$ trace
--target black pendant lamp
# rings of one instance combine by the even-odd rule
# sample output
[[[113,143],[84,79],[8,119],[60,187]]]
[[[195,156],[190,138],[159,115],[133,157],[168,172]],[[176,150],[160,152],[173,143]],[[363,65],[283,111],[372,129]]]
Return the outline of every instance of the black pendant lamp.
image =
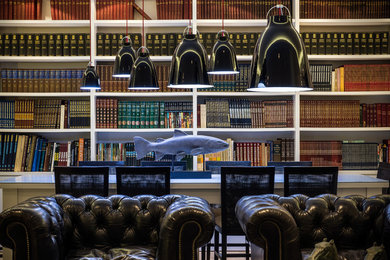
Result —
[[[117,77],[128,78],[130,77],[131,70],[133,65],[136,58],[136,54],[134,48],[133,50],[131,39],[127,36],[125,36],[122,40],[122,46],[120,50],[118,52],[115,58],[114,66],[113,71],[113,77]]]
[[[303,41],[299,34],[292,25],[290,12],[284,5],[276,5],[267,12],[268,22],[266,29],[257,42],[251,64],[251,68],[249,78],[249,86],[248,91],[265,91],[276,92],[299,91],[308,91],[313,89],[309,68],[309,63]],[[270,12],[273,8],[279,8],[279,15],[272,16],[268,16]],[[287,9],[289,15],[283,15],[282,8]]]
[[[83,74],[82,80],[82,84],[80,87],[81,90],[99,90],[101,89],[100,84],[100,79],[98,75],[94,66],[93,66],[91,57],[92,55],[92,41],[90,41],[90,51],[91,49],[90,55],[90,59],[87,67]],[[90,36],[91,34],[91,13],[90,15]],[[90,7],[91,5],[91,0],[90,2]]]
[[[190,24],[184,31],[183,38],[175,50],[172,58],[169,78],[168,87],[173,88],[208,88],[213,87],[210,80],[207,72],[208,66],[208,60],[205,48],[199,41],[197,35],[193,33],[193,29]]]
[[[143,46],[139,48],[137,55],[138,57],[137,59],[132,67],[131,75],[130,76],[129,89],[138,90],[155,90],[159,89],[156,70],[155,67],[150,58],[149,52],[146,47]]]
[[[209,74],[217,75],[238,74],[239,72],[235,49],[234,49],[233,45],[229,42],[229,37],[228,33],[224,28],[224,0],[221,1],[222,8],[222,30],[218,32],[217,37],[217,41],[213,47],[210,59],[210,65]]]
[[[145,46],[144,21],[144,16],[143,15],[142,24],[142,46],[138,49],[137,54],[138,57],[132,67],[128,89],[135,90],[155,90],[159,89],[156,70],[154,65],[150,58],[150,54],[148,50]],[[144,10],[144,0],[142,0],[142,10]]]

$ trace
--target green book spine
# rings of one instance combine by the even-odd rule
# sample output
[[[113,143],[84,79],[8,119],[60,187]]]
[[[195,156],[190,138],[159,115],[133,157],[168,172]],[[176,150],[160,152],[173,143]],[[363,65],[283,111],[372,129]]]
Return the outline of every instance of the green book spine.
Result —
[[[34,35],[32,34],[28,34],[26,37],[26,55],[28,56],[32,56],[35,54],[34,50],[35,52],[34,42],[35,38],[34,40]]]
[[[26,35],[22,34],[21,34],[19,36],[19,56],[26,56],[27,53],[26,48]]]
[[[90,54],[88,53],[86,53],[85,38],[85,34],[80,34],[75,36],[79,39],[76,42],[77,50],[77,54],[75,55],[82,56],[86,56]]]
[[[339,43],[338,44],[338,49],[339,49],[338,51],[339,55],[343,55],[347,54],[346,51],[346,37],[345,33],[339,33],[338,36]]]
[[[353,34],[351,33],[347,33],[346,36],[346,54],[349,55],[353,55],[354,45],[354,41]]]
[[[4,37],[4,44],[3,55],[5,56],[9,56],[11,55],[11,51],[9,50],[11,50],[10,46],[11,40],[11,35],[9,34],[4,34],[3,39]]]
[[[131,128],[137,128],[137,102],[135,101],[131,102],[129,102],[131,107]]]
[[[374,54],[381,54],[381,33],[378,32],[374,34]]]
[[[18,38],[19,38],[17,34],[13,34],[11,40],[11,56],[18,56],[19,54],[19,47]]]
[[[153,107],[154,113],[153,111],[154,128],[158,128],[160,127],[159,124],[159,108],[160,102],[156,101],[154,103],[154,109]]]
[[[338,35],[339,37],[338,33],[333,33],[331,34],[332,42],[332,55],[338,55],[339,53],[339,40]]]
[[[168,34],[164,34],[166,33],[162,34],[161,35],[161,55],[163,56],[167,56],[168,54]]]
[[[55,39],[55,35],[51,34],[49,34],[48,37],[48,55],[51,56],[55,56],[56,54]]]
[[[389,33],[388,32],[384,32],[382,33],[381,42],[381,54],[388,54],[389,52],[388,40],[389,36],[388,38]]]
[[[131,38],[133,45],[133,47],[136,51],[141,47],[142,37],[140,33],[134,33],[136,34],[131,34]]]
[[[156,55],[154,54],[155,52],[154,53],[153,39],[154,35],[152,34],[147,34],[146,37],[146,46],[148,49],[151,56]]]
[[[174,52],[177,44],[176,43],[176,34],[174,33],[169,33],[168,36],[168,54],[166,55],[173,55]]]
[[[63,56],[63,49],[64,51],[63,44],[63,36],[62,34],[58,34],[56,35],[55,36],[55,44],[54,42],[55,50],[55,55],[58,56]]]
[[[159,128],[166,128],[165,119],[165,102],[161,101],[158,103],[160,104],[159,107]]]
[[[153,41],[154,55],[159,56],[163,55],[162,54],[161,47],[161,41],[160,39],[161,35],[157,33],[155,34],[153,34]]]
[[[41,38],[41,35],[39,34],[35,34],[34,37],[34,56],[42,56]]]
[[[245,33],[243,33],[241,34],[242,42],[242,55],[250,55],[249,50],[249,34]]]
[[[325,55],[325,37],[324,33],[319,33],[318,35],[317,33],[317,37],[318,43],[317,45],[318,49],[318,55]]]
[[[308,54],[311,54],[311,48],[310,33],[303,33],[302,36],[306,50],[307,55]]]
[[[140,116],[138,117],[140,118],[139,121],[139,128],[145,128],[146,126],[146,111],[147,113],[146,108],[147,110],[146,106],[146,102],[145,101],[141,101],[139,105]]]
[[[89,55],[90,53],[90,42],[91,44],[90,38],[90,34],[85,34],[85,55]]]
[[[99,56],[103,56],[104,54],[103,45],[104,47],[103,35],[102,33],[98,33],[97,36],[97,55]]]
[[[70,35],[68,34],[64,34],[63,37],[63,56],[70,56],[71,52],[70,54]]]
[[[107,33],[107,34],[104,35],[104,54],[102,55],[106,56],[110,56],[111,54],[111,35]]]
[[[311,43],[310,47],[311,51],[311,54],[316,55],[318,55],[318,36],[317,38],[318,34],[316,33],[310,33],[310,39]]]
[[[3,56],[4,54],[4,39],[3,41],[4,35],[0,33],[0,56]]]
[[[360,33],[360,52],[359,54],[363,55],[367,54],[368,49],[367,40],[367,33]]]
[[[249,40],[248,44],[249,48],[249,55],[251,55],[255,52],[254,51],[257,41],[257,34],[255,33],[250,33],[249,36]]]
[[[111,55],[116,55],[118,51],[118,39],[117,34],[111,34]]]
[[[77,40],[78,42],[77,35],[75,34],[71,34],[70,37],[70,55],[73,56],[77,56],[78,54],[78,47]]]
[[[48,35],[46,34],[42,34],[41,37],[41,56],[47,56],[48,54]]]
[[[332,55],[333,53],[333,42],[332,44],[333,39],[331,38],[333,38],[333,34],[331,33],[326,33],[325,36],[325,54],[328,55]]]

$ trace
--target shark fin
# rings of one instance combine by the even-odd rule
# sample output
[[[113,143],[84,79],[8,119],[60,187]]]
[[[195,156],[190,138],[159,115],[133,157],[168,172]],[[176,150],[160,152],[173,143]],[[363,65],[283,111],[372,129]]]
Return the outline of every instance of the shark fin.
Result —
[[[165,139],[161,138],[157,138],[156,141],[158,143],[165,141]]]
[[[192,149],[190,154],[194,156],[198,155],[203,154],[204,150],[203,148],[199,147],[198,148]]]
[[[150,142],[143,138],[138,136],[135,136],[134,138],[134,142],[135,148],[134,146],[136,153],[136,159],[139,159],[137,160],[144,158],[149,151],[149,147]]]
[[[187,136],[188,134],[180,130],[176,129],[175,128],[173,137]]]
[[[166,154],[156,151],[155,154],[155,159],[156,161],[161,160],[164,156]]]
[[[180,153],[176,154],[175,160],[178,161],[182,160],[185,156],[187,154],[184,152],[178,152]]]

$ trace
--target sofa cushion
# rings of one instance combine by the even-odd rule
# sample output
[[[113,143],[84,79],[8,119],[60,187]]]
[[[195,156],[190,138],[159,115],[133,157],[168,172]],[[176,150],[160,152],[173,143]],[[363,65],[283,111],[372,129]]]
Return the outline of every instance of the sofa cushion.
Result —
[[[68,255],[66,259],[71,260],[154,260],[156,256],[156,246],[129,246],[131,247],[111,248],[106,252],[102,250],[96,249],[87,249],[71,250]]]

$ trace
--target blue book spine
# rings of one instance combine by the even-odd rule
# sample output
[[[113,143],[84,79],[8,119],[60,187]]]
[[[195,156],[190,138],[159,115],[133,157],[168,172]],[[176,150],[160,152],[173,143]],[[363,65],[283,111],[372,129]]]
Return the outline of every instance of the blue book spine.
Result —
[[[36,146],[34,150],[34,154],[32,167],[31,171],[37,171],[37,163],[38,161],[40,148],[42,144],[42,138],[38,137],[38,139],[36,143]]]

